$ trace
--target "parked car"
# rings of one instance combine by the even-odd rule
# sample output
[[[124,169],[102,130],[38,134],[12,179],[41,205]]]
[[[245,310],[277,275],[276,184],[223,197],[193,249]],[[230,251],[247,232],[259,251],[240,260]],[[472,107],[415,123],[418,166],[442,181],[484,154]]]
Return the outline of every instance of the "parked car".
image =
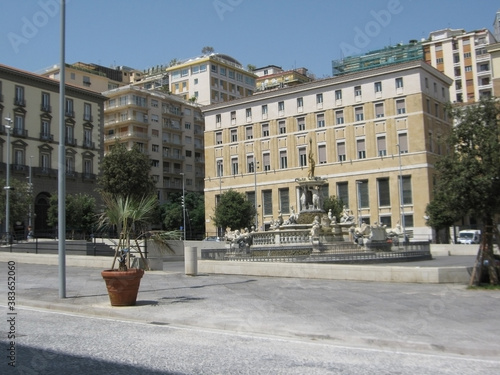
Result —
[[[460,244],[478,244],[480,243],[481,235],[481,231],[479,230],[463,230],[459,232],[459,236],[457,242]]]
[[[204,238],[203,241],[211,241],[220,242],[220,238],[216,236],[208,236]]]

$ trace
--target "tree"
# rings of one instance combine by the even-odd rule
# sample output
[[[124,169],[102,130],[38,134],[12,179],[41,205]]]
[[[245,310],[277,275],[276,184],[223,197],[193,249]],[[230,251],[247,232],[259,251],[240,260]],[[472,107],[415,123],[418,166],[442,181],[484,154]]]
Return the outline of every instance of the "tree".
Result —
[[[188,237],[201,236],[205,233],[205,221],[204,196],[202,193],[192,192],[185,193],[186,217],[186,232]],[[161,220],[165,228],[170,231],[179,229],[183,224],[182,201],[182,193],[171,193],[169,196],[169,200],[161,205]]]
[[[108,193],[114,196],[120,196],[125,197],[130,195],[138,198],[155,193],[155,182],[150,174],[151,166],[149,157],[140,151],[136,145],[131,150],[127,150],[125,146],[117,141],[109,153],[106,154],[101,165],[101,175],[98,180],[98,184],[101,192]]]
[[[33,196],[27,183],[24,183],[17,179],[12,178],[8,181],[11,188],[9,192],[9,227],[10,225],[9,232],[12,233],[12,229],[13,223],[20,221],[21,222],[25,222],[29,214],[29,205],[33,200]],[[2,187],[0,195],[0,218],[4,224],[6,210],[6,191]],[[1,187],[6,186],[6,180],[0,180]]]
[[[339,220],[342,215],[343,208],[344,204],[341,198],[335,196],[331,196],[325,199],[324,198],[323,206],[323,210],[328,213],[331,208],[332,212],[332,215],[336,217]]]
[[[256,70],[256,66],[252,64],[247,64],[247,70],[251,72],[255,70]]]
[[[212,219],[217,227],[221,227],[224,231],[227,228],[231,228],[232,230],[248,228],[253,224],[256,211],[252,203],[248,201],[243,193],[239,193],[231,189],[221,195],[218,203],[215,209],[214,215]]]
[[[494,216],[500,212],[500,149],[500,108],[495,99],[483,99],[478,103],[467,106],[450,108],[450,112],[456,124],[447,140],[450,152],[437,162],[438,180],[435,195],[453,216],[473,215],[481,220],[483,227],[482,233],[485,237],[487,251],[483,253],[490,266],[489,272],[491,283],[498,283],[498,276],[495,270],[492,251],[493,247],[493,226]]]
[[[213,51],[215,51],[213,47],[210,46],[206,46],[202,48],[201,53],[204,55],[210,54],[215,52]]]
[[[447,196],[440,191],[436,191],[433,200],[426,206],[427,224],[435,230],[437,237],[436,239],[439,244],[440,241],[439,232],[444,229],[444,243],[449,243],[449,231],[446,229],[453,225],[460,217],[460,214],[456,212],[453,205],[447,201]]]
[[[83,194],[68,194],[65,199],[66,215],[66,228],[72,232],[72,238],[74,238],[75,231],[82,232],[85,238],[93,231],[97,222],[96,207],[96,203],[95,198],[87,194]],[[48,224],[55,227],[58,223],[58,194],[54,194],[50,197],[48,213]]]

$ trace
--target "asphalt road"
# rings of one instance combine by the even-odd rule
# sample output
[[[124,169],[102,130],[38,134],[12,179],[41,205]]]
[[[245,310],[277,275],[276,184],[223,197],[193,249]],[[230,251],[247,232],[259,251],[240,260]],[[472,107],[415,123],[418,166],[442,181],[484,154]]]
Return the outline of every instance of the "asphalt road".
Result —
[[[4,355],[0,368],[2,374],[134,374],[148,375],[163,374],[372,374],[498,374],[499,361],[437,353],[430,354],[411,351],[399,351],[392,349],[376,349],[337,345],[329,341],[291,338],[198,328],[150,324],[131,321],[81,316],[65,313],[21,308],[18,313],[19,325],[19,336],[16,351],[16,367],[8,367]],[[2,339],[2,353],[6,353],[5,343]],[[5,317],[6,310],[2,308],[2,313]]]

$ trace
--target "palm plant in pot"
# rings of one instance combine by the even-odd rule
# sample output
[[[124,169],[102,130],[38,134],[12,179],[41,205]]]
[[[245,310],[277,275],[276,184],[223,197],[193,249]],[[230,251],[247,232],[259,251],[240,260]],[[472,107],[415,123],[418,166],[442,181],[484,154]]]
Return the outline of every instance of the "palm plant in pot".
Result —
[[[103,198],[105,205],[105,211],[101,214],[99,222],[102,227],[110,227],[115,226],[120,234],[118,244],[116,248],[111,269],[102,271],[101,275],[105,280],[110,300],[112,306],[128,306],[135,305],[140,284],[141,279],[144,273],[143,268],[130,268],[130,257],[132,249],[136,249],[145,265],[146,263],[137,239],[144,236],[144,231],[140,230],[152,219],[156,209],[157,203],[157,199],[154,195],[144,196],[140,198],[129,195],[127,196],[103,194]],[[118,268],[115,267],[118,261]]]

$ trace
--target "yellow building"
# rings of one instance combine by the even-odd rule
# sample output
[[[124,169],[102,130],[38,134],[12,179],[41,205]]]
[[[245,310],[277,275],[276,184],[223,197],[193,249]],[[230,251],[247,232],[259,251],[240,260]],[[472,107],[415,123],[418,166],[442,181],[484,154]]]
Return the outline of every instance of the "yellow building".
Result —
[[[159,198],[161,203],[168,199],[168,193],[173,191],[180,192],[184,181],[186,191],[203,191],[204,167],[204,120],[199,106],[175,95],[171,95],[159,91],[143,89],[133,85],[129,85],[104,92],[108,100],[105,104],[104,137],[105,152],[109,151],[117,139],[129,149],[135,145],[151,159],[151,173],[156,183]]]
[[[500,43],[496,43],[488,46],[487,50],[491,57],[492,68],[493,90],[493,95],[499,98],[500,94]]]
[[[0,117],[2,121],[0,142],[3,179],[6,174],[6,168],[10,167],[11,177],[26,182],[32,180],[34,196],[34,207],[31,217],[26,218],[25,226],[32,225],[36,236],[53,235],[52,230],[47,223],[47,213],[50,196],[56,192],[58,187],[58,171],[59,167],[58,152],[60,135],[59,110],[59,82],[52,79],[0,64]],[[103,109],[106,98],[99,93],[67,84],[65,90],[65,116],[64,121],[66,154],[65,158],[66,190],[68,194],[83,193],[98,196],[95,191],[100,163],[103,155],[102,148]],[[7,144],[7,126],[11,126],[10,135],[11,143]],[[10,150],[10,166],[6,165],[6,155]]]
[[[427,41],[422,43],[425,61],[440,71],[453,78],[454,82],[450,88],[450,96],[451,102],[464,103],[471,103],[479,101],[482,96],[492,96],[492,73],[490,55],[487,51],[488,45],[496,41],[490,30],[484,29],[467,32],[462,29],[448,29],[431,32]]]
[[[311,82],[313,79],[307,76],[307,68],[302,68],[284,71],[283,68],[272,65],[264,67],[255,69],[253,71],[258,77],[256,81],[256,87],[257,91],[269,90],[287,87],[302,83]]]
[[[207,233],[214,233],[218,230],[210,219],[220,195],[230,189],[245,193],[249,201],[257,203],[259,230],[265,229],[281,213],[285,219],[300,206],[300,191],[295,179],[307,176],[309,168],[308,153],[313,152],[315,163],[315,175],[327,179],[322,192],[323,196],[339,196],[357,217],[367,223],[379,222],[390,227],[401,224],[417,238],[430,239],[432,232],[425,222],[425,209],[432,196],[435,160],[445,151],[440,141],[450,130],[452,125],[444,110],[444,105],[450,101],[449,88],[452,80],[421,60],[407,62],[316,81],[274,91],[265,91],[250,97],[204,107],[205,123],[205,201]]]
[[[213,54],[203,55],[180,62],[166,69],[169,76],[170,92],[181,96],[187,100],[191,99],[202,105],[224,102],[251,95],[254,93],[256,85],[255,81],[256,75],[246,69],[235,59],[228,55],[211,53]]]

